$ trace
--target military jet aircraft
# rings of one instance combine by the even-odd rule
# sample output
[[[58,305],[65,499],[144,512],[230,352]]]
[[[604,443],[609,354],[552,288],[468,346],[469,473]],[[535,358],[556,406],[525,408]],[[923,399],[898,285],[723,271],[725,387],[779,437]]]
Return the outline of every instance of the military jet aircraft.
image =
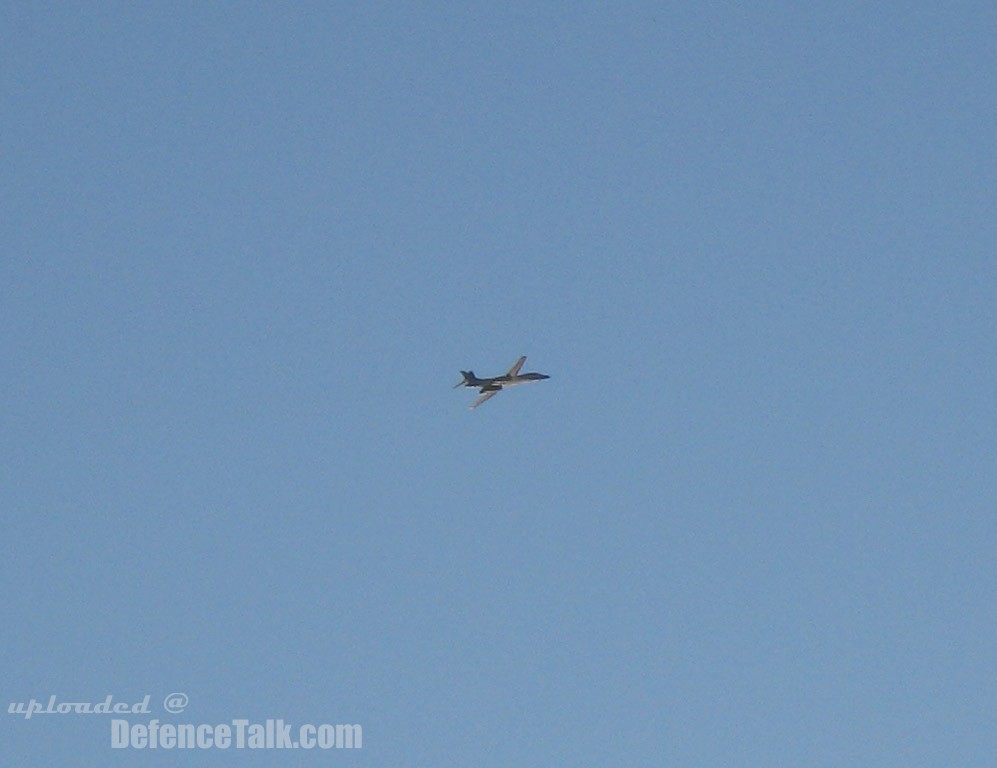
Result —
[[[455,388],[463,386],[479,388],[480,397],[469,407],[473,409],[479,406],[504,388],[519,384],[551,378],[546,375],[538,373],[529,373],[519,374],[520,370],[526,360],[526,356],[521,356],[505,375],[489,378],[479,378],[471,371],[460,371],[464,379],[453,387]]]

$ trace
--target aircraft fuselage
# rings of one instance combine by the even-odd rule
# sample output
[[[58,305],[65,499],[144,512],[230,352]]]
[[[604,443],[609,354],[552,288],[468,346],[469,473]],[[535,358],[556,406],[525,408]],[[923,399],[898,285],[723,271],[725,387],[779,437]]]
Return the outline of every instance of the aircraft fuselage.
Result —
[[[481,379],[477,379],[467,382],[466,386],[471,386],[480,387],[482,392],[492,390],[505,388],[519,384],[551,378],[547,375],[536,373],[528,373],[511,377],[507,376],[503,376]]]

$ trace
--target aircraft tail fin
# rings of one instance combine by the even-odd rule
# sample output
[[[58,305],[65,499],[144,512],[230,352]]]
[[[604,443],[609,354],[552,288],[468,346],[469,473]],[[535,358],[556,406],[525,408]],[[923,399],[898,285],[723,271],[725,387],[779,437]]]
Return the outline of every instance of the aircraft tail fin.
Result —
[[[454,389],[463,386],[476,386],[477,379],[473,371],[464,371],[460,371],[463,377],[462,381],[455,385],[454,384]]]

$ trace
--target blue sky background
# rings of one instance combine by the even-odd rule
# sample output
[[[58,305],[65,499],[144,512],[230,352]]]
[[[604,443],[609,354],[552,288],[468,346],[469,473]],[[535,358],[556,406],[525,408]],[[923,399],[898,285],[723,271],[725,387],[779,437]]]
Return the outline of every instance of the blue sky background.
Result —
[[[997,195],[997,11],[992,3],[449,3],[3,4],[0,13],[0,249],[3,704],[56,694],[62,701],[151,698],[155,715],[169,722],[226,722],[236,718],[363,724],[363,751],[157,753],[111,750],[107,717],[3,717],[4,764],[475,766],[992,766],[997,759]],[[451,390],[461,367],[496,376],[522,354],[551,380],[505,393],[471,413],[472,392]],[[160,700],[174,690],[191,697],[182,717],[163,713]]]

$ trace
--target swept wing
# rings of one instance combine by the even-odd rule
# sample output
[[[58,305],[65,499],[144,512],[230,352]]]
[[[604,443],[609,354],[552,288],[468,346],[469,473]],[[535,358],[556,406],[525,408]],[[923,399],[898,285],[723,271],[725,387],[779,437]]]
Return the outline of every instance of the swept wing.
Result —
[[[526,356],[521,356],[508,372],[506,375],[509,377],[514,377],[518,374],[524,363],[526,359]]]
[[[472,409],[476,408],[492,397],[502,390],[500,388],[496,388],[487,391],[478,398],[469,408]]]

